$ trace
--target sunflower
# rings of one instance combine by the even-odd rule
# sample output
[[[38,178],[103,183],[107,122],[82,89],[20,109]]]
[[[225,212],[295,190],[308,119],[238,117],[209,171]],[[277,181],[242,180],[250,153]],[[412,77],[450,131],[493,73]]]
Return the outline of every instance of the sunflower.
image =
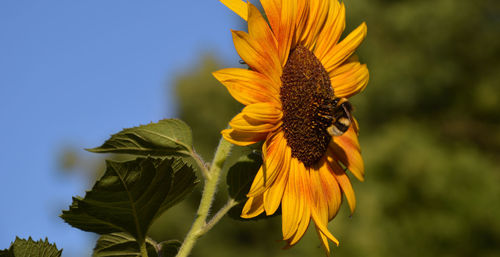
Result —
[[[350,171],[357,179],[363,181],[364,169],[358,141],[358,125],[351,113],[351,106],[347,99],[366,88],[369,76],[366,65],[360,64],[353,54],[365,37],[367,29],[364,22],[339,42],[340,37],[345,27],[345,6],[337,0],[261,0],[267,21],[254,5],[238,0],[220,0],[248,23],[248,33],[241,31],[231,31],[236,51],[250,69],[232,68],[223,69],[213,73],[235,99],[245,105],[244,109],[229,122],[230,128],[221,132],[224,138],[233,144],[244,146],[262,141],[263,163],[255,177],[247,195],[248,199],[242,211],[241,218],[252,218],[261,214],[272,215],[281,206],[283,239],[291,247],[302,238],[312,219],[319,237],[326,251],[330,252],[328,239],[339,245],[337,240],[328,229],[328,222],[336,216],[344,194],[352,214],[356,204],[354,192],[346,171]]]

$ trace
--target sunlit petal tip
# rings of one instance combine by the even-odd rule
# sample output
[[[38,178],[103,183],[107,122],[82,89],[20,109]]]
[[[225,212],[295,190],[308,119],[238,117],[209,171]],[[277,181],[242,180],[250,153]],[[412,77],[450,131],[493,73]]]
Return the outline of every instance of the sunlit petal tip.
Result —
[[[327,225],[327,223],[321,219],[317,211],[313,207],[311,214],[316,226],[320,231],[324,235],[331,241],[335,243],[338,247],[339,244],[339,241],[331,234],[326,225]]]
[[[317,234],[320,239],[322,247],[325,251],[327,256],[330,256],[330,249],[328,240],[326,236],[320,231],[318,227],[316,227],[316,230]]]
[[[248,14],[247,5],[244,1],[240,0],[220,0],[220,2],[242,18],[242,19],[247,20],[248,16],[246,15]]]
[[[364,22],[350,33],[340,42],[333,47],[326,53],[324,58],[321,60],[323,64],[325,69],[328,73],[332,73],[335,68],[344,63],[350,57],[363,41],[366,36],[367,32],[367,27],[365,22]]]

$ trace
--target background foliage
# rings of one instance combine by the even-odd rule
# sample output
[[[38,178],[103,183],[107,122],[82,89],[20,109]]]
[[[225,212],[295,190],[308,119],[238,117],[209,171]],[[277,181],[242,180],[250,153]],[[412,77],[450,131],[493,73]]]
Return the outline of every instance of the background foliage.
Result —
[[[401,1],[385,0],[347,0],[347,33],[363,21],[368,23],[368,36],[358,53],[361,61],[368,64],[371,79],[366,91],[352,99],[361,128],[360,140],[366,164],[367,181],[354,183],[358,204],[355,214],[350,218],[346,205],[329,227],[341,242],[340,247],[332,249],[335,256],[498,256],[500,252],[500,207],[497,203],[500,195],[500,128],[500,93],[500,2],[493,0],[464,1],[448,0]],[[224,64],[211,54],[200,57],[199,65],[186,72],[175,81],[172,91],[178,96],[179,117],[192,127],[195,149],[209,161],[221,131],[241,107],[209,73],[223,67],[238,67],[238,60]],[[281,251],[281,221],[280,216],[262,220],[244,222],[226,218],[197,243],[192,256],[270,256],[298,256],[323,254],[316,236],[311,229],[297,246],[289,250]],[[164,215],[152,227],[148,235],[158,241],[184,237],[194,217],[199,197],[199,191]],[[220,191],[228,190],[222,181]],[[220,198],[219,205],[226,199]]]

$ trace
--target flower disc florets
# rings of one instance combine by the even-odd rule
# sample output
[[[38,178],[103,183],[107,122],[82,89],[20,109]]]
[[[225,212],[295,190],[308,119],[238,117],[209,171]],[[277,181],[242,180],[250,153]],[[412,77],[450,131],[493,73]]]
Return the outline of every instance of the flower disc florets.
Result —
[[[282,85],[280,89],[280,97],[282,104],[283,111],[282,126],[284,130],[286,140],[292,151],[292,156],[304,163],[307,168],[317,163],[322,158],[326,151],[331,138],[326,129],[332,124],[333,108],[335,106],[334,93],[331,86],[330,77],[319,60],[315,57],[313,53],[299,44],[291,53],[285,66],[281,77]]]

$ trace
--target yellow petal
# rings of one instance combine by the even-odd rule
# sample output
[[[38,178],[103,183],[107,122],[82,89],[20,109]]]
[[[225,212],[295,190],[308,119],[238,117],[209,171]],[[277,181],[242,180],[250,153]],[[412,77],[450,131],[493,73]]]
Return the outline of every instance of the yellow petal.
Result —
[[[312,217],[315,223],[317,229],[327,238],[333,242],[338,246],[339,242],[329,231],[327,227],[327,223],[326,223],[323,221],[321,219],[317,211],[318,210],[312,209],[311,214]]]
[[[275,181],[270,187],[264,194],[264,204],[265,210],[267,215],[271,215],[275,213],[281,203],[283,195],[288,179],[289,169],[289,165],[291,161],[291,150],[289,146],[285,146],[285,152],[283,155],[284,161],[283,159],[283,164],[282,168],[279,172],[278,176]]]
[[[311,182],[309,176],[310,171],[305,169],[298,174],[300,178],[300,186],[299,197],[302,197],[303,201],[303,213],[298,214],[300,219],[298,225],[297,230],[293,236],[288,240],[288,244],[291,246],[297,243],[303,236],[308,227],[310,222],[311,212],[311,208],[314,208],[314,203],[311,196]]]
[[[257,173],[254,179],[248,194],[249,197],[261,194],[274,184],[274,182],[277,177],[288,164],[284,162],[286,161],[285,154],[286,143],[283,136],[283,132],[279,132],[270,134],[263,145],[262,149],[263,153],[263,163],[261,167]]]
[[[329,231],[327,227],[328,221],[329,220],[325,219],[326,214],[324,208],[322,209],[316,208],[312,208],[311,211],[311,216],[315,223],[317,229],[326,237],[330,240],[338,245],[338,241]],[[321,177],[322,174],[321,171],[324,170],[325,165],[321,165],[319,169],[320,173],[321,181],[323,183],[330,180],[328,180]]]
[[[242,104],[247,105],[262,102],[274,102],[279,105],[280,101],[279,98],[279,89],[280,85],[276,85],[270,81],[267,77],[260,73],[246,69],[234,68],[227,68],[214,72],[213,76],[225,86],[233,97]]]
[[[293,158],[290,165],[289,176],[288,181],[286,186],[282,201],[282,227],[283,239],[286,240],[293,236],[297,230],[298,225],[299,221],[299,213],[302,213],[302,198],[298,194],[298,186],[299,181],[297,173],[299,172],[299,163],[297,159]]]
[[[259,215],[264,211],[263,202],[263,197],[264,196],[260,195],[255,197],[250,197],[245,204],[242,211],[241,217],[244,218],[253,218]]]
[[[335,96],[348,98],[362,91],[366,86],[368,82],[369,78],[369,72],[365,64],[362,65],[358,62],[349,62],[344,64],[333,70],[330,74],[331,80],[331,84],[334,91]]]
[[[322,60],[331,48],[336,45],[341,35],[345,28],[345,8],[344,3],[341,3],[337,0],[330,0],[330,4],[328,12],[328,17],[326,22],[319,35],[314,52],[315,56],[320,60]]]
[[[248,33],[241,31],[232,31],[235,48],[239,55],[251,69],[263,74],[268,78],[275,83],[280,83],[281,79],[280,78],[282,71],[282,69],[278,55],[271,49],[266,49],[266,43],[261,42],[256,39],[252,38]]]
[[[274,130],[280,126],[282,125],[280,124],[276,124],[261,122],[262,121],[252,119],[247,116],[242,112],[233,118],[229,123],[229,124],[234,130],[242,132],[259,133],[268,133]]]
[[[273,59],[279,63],[279,59],[276,39],[269,26],[265,19],[262,16],[259,10],[252,4],[248,3],[248,28],[249,34],[254,40],[259,42],[269,55]]]
[[[351,213],[351,216],[354,212],[356,207],[356,201],[355,194],[349,179],[342,167],[340,167],[338,163],[332,160],[330,163],[331,171],[334,175],[336,180],[342,189],[345,195],[349,205]]]
[[[296,34],[299,39],[298,43],[304,46],[309,49],[313,49],[313,47],[316,42],[318,35],[322,28],[326,20],[329,9],[330,1],[318,0],[310,0],[308,7],[307,17],[305,21],[306,24],[301,31],[297,30]]]
[[[256,120],[263,122],[269,123],[276,124],[280,122],[283,114],[281,110],[275,103],[267,102],[258,103],[247,105],[241,112],[251,119]]]
[[[283,68],[286,63],[290,50],[294,48],[293,41],[295,30],[295,24],[298,13],[297,12],[297,1],[282,0],[280,22],[278,32],[280,33],[275,33],[278,44],[278,48],[281,64]]]
[[[336,137],[332,137],[332,140],[329,146],[329,150],[330,150],[334,153],[330,154],[333,155],[336,161],[339,161],[351,171],[351,172],[358,180],[363,181],[364,179],[364,165],[358,140],[357,134],[352,125],[343,135]]]
[[[325,234],[322,233],[320,229],[316,226],[316,231],[321,241],[323,249],[326,251],[328,257],[329,255],[330,257],[330,251],[328,239],[325,235]]]
[[[269,133],[277,129],[281,126],[281,111],[271,103],[260,103],[256,104],[253,104],[246,107],[229,122],[231,129],[226,129],[221,132],[225,139],[234,144],[243,146],[253,144],[263,140],[267,137]]]
[[[279,31],[281,22],[281,4],[282,0],[260,0],[261,4],[265,12],[267,18],[275,35],[279,35]]]
[[[248,11],[247,8],[247,4],[244,2],[240,0],[220,0],[220,2],[224,4],[227,7],[240,16],[242,19],[247,20]]]
[[[246,132],[253,132],[257,133],[273,131],[281,126],[281,118],[282,114],[280,110],[271,103],[258,103],[256,104],[252,104],[247,106],[229,122],[231,128],[239,131]]]
[[[367,28],[364,22],[353,31],[345,38],[339,43],[326,52],[325,56],[320,60],[322,63],[326,71],[330,73],[338,66],[342,64],[346,60],[350,57],[362,42],[365,37],[367,32]]]
[[[221,132],[222,136],[228,141],[233,144],[241,146],[245,146],[249,145],[254,144],[263,140],[267,137],[268,133],[269,132],[248,132],[240,131],[232,129],[226,129],[222,131]]]
[[[328,167],[328,164],[325,160],[318,172],[319,179],[320,181],[320,185],[319,189],[323,192],[324,201],[327,206],[327,213],[326,217],[320,213],[320,217],[328,222],[328,221],[333,219],[337,214],[339,210],[342,201],[341,192],[338,184],[333,174]]]
[[[324,217],[323,217],[322,213],[326,213],[328,214],[328,204],[326,200],[326,192],[323,191],[322,183],[319,174],[319,170],[317,169],[315,170],[311,170],[310,173],[310,181],[311,185],[310,187],[311,191],[312,203],[314,204],[314,208],[318,209],[318,213],[322,220],[328,220],[328,215],[324,215]],[[322,210],[327,210],[325,211]]]
[[[309,6],[311,1],[298,1],[297,6],[297,10],[298,12],[296,18],[296,20],[295,41],[297,41],[297,44],[302,42],[303,31],[305,30],[308,24],[308,20],[310,8]]]

